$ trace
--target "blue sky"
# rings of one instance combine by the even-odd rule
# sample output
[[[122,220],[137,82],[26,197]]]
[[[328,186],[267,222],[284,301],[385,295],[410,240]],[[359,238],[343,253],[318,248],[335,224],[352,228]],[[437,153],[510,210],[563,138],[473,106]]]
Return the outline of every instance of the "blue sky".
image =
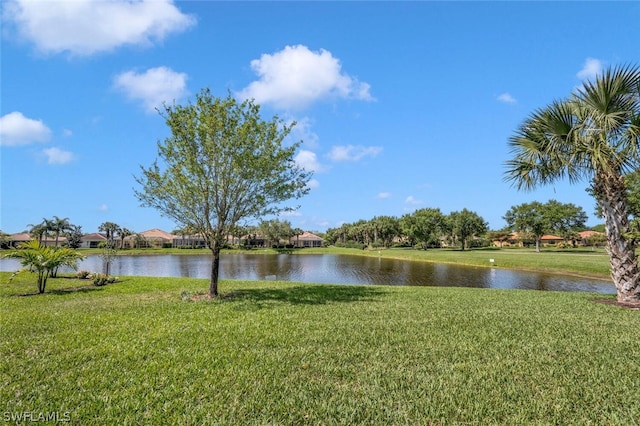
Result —
[[[520,192],[503,181],[506,160],[510,159],[507,140],[530,112],[566,95],[605,66],[640,62],[640,2],[278,2],[62,1],[32,2],[8,0],[2,3],[0,123],[1,199],[0,230],[8,233],[21,232],[44,218],[67,217],[86,232],[93,232],[107,220],[137,232],[157,227],[170,231],[177,226],[154,210],[141,207],[133,194],[140,165],[147,166],[157,157],[156,143],[168,135],[168,129],[154,108],[164,101],[186,103],[205,86],[218,96],[252,97],[262,106],[263,117],[297,121],[294,138],[305,140],[296,160],[314,173],[310,194],[299,200],[300,210],[282,218],[303,229],[319,231],[379,215],[399,216],[424,207],[440,208],[445,214],[465,208],[478,212],[494,230],[505,226],[502,216],[512,205],[552,199],[582,206],[589,216],[589,225],[597,224],[593,199],[585,192],[588,182],[572,185],[560,183],[531,192]]]

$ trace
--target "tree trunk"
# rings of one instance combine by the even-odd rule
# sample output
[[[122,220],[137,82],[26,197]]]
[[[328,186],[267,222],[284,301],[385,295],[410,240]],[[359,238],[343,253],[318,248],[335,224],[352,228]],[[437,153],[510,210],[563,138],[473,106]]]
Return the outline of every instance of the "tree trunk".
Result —
[[[541,251],[540,246],[541,237],[540,235],[536,235],[535,237],[536,251],[538,254]]]
[[[594,185],[594,192],[597,194],[605,221],[605,227],[607,242],[607,250],[610,256],[611,276],[617,290],[617,301],[627,303],[640,303],[640,272],[638,268],[638,262],[633,241],[626,236],[629,231],[628,207],[623,176],[608,176],[604,178],[596,179]]]
[[[211,272],[209,290],[209,296],[212,298],[218,296],[218,278],[219,274],[220,254],[220,245],[218,242],[214,242],[213,247],[210,248],[212,252],[212,257]]]

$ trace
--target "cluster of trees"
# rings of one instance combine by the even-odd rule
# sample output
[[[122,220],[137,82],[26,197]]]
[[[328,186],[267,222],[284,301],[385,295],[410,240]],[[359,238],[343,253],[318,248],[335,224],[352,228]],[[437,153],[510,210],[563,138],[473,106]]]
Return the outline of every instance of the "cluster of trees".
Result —
[[[487,246],[493,241],[506,241],[511,239],[514,232],[518,233],[518,239],[526,243],[534,241],[539,252],[540,246],[540,237],[546,234],[552,234],[562,237],[569,243],[575,244],[579,237],[577,233],[586,229],[587,216],[582,208],[570,203],[561,203],[555,200],[551,200],[546,203],[536,201],[511,207],[504,216],[507,226],[501,230],[493,231],[488,230],[487,222],[475,212],[465,209],[444,215],[439,208],[423,208],[401,217],[387,216],[377,216],[370,220],[360,220],[356,222],[344,224],[340,227],[327,230],[324,240],[329,244],[353,247],[390,247],[394,245],[401,245],[424,248],[440,247],[444,245],[459,247],[463,250],[475,246]]]
[[[330,244],[348,246],[356,246],[389,247],[398,243],[411,246],[419,245],[423,248],[432,247],[440,247],[444,243],[458,246],[463,250],[470,247],[475,238],[484,236],[488,228],[487,222],[475,212],[465,209],[445,215],[437,208],[424,208],[398,218],[393,216],[377,216],[370,220],[361,220],[354,223],[347,223],[338,228],[328,229],[325,235],[325,241]]]
[[[282,240],[289,241],[293,238],[297,237],[303,233],[303,229],[292,227],[290,222],[285,220],[281,221],[277,219],[270,220],[262,220],[257,227],[244,228],[247,232],[243,235],[260,235],[264,237],[266,241],[279,246]]]
[[[81,246],[82,227],[71,223],[68,218],[59,218],[58,216],[54,216],[50,219],[43,218],[43,222],[36,224],[30,224],[26,226],[30,227],[28,231],[31,236],[36,238],[40,243],[50,237],[53,237],[55,241],[54,246],[58,247],[60,237],[66,237],[66,245],[70,248],[77,248]]]
[[[582,208],[571,203],[561,203],[555,200],[551,200],[546,203],[534,202],[521,204],[510,208],[503,217],[507,223],[506,230],[520,233],[521,240],[531,239],[535,240],[536,251],[540,252],[541,237],[546,234],[551,234],[561,237],[574,245],[579,238],[578,232],[585,229],[588,217]],[[509,235],[495,234],[491,236],[496,240],[508,239]]]
[[[229,235],[239,242],[242,240],[245,245],[257,246],[280,246],[282,241],[289,242],[294,238],[302,235],[304,231],[300,228],[295,227],[287,220],[272,219],[270,220],[262,220],[256,225],[245,226],[237,225],[229,227]],[[172,230],[172,234],[183,237],[199,235],[196,229],[186,226]]]

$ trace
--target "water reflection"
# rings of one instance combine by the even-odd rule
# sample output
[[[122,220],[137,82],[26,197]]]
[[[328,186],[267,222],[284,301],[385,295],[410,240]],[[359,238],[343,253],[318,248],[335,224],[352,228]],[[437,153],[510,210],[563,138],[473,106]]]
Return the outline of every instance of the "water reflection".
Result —
[[[588,279],[543,273],[514,271],[503,269],[462,266],[370,257],[324,254],[294,255],[226,254],[221,257],[220,274],[221,279],[257,280],[270,279],[305,282],[343,284],[377,284],[381,285],[434,286],[571,291],[582,291],[606,293],[615,293],[615,288],[609,281]],[[118,256],[112,267],[112,275],[172,276],[206,278],[210,277],[211,259],[206,255],[150,255],[146,256]],[[96,272],[102,271],[102,259],[98,256],[91,256],[80,263],[80,269]],[[0,271],[14,271],[18,269],[18,263],[12,259],[0,259]]]

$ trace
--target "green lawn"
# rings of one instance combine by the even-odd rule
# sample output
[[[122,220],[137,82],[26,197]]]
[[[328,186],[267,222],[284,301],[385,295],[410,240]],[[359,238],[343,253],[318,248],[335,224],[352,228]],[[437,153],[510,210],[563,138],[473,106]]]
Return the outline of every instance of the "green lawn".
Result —
[[[124,277],[120,283],[69,291],[87,283],[72,279],[51,280],[44,295],[23,295],[35,291],[35,282],[25,275],[7,284],[9,274],[0,274],[0,399],[4,415],[27,412],[68,414],[73,424],[397,424],[639,424],[640,413],[636,395],[640,389],[640,312],[596,303],[592,299],[614,297],[577,293],[423,287],[337,286],[276,282],[223,281],[220,289],[227,296],[217,301],[190,301],[188,296],[207,289],[207,280]]]

